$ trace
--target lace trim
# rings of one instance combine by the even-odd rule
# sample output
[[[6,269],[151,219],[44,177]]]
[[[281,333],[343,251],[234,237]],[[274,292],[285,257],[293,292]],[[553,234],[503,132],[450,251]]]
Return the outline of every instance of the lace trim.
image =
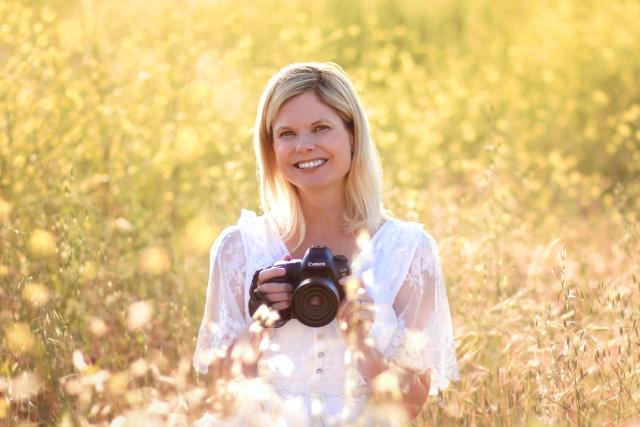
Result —
[[[229,291],[237,300],[241,300],[242,286],[246,271],[242,241],[237,227],[227,227],[220,235],[212,247],[210,254],[210,267],[207,297],[215,292],[219,293]],[[228,348],[243,331],[247,323],[246,319],[236,319],[230,314],[229,301],[221,297],[219,301],[207,301],[206,311],[212,310],[217,313],[217,322],[205,318],[199,329],[198,337],[193,362],[195,370],[205,375],[208,371],[208,367],[214,358],[223,356]],[[222,278],[222,283],[217,282],[216,278],[219,273]]]
[[[410,267],[404,282],[417,292],[416,298],[423,298],[427,282],[434,286],[434,311],[429,320],[426,330],[416,330],[408,327],[403,319],[399,319],[396,330],[383,354],[398,365],[422,373],[431,368],[431,377],[430,394],[435,395],[440,390],[447,388],[451,380],[456,380],[460,377],[457,364],[455,349],[455,341],[452,334],[450,316],[444,285],[444,281],[439,262],[439,253],[437,245],[431,236],[423,231],[422,238],[416,251],[417,253]]]
[[[218,323],[210,322],[200,327],[197,343],[193,364],[196,371],[202,374],[207,374],[209,366],[215,358],[224,357],[228,349],[244,329],[245,325],[240,322],[235,322],[227,317]],[[227,308],[223,305],[221,308],[221,316],[226,316]]]
[[[455,358],[451,359],[447,356],[455,353],[455,346],[453,341],[441,344],[441,346],[433,345],[433,339],[426,333],[405,328],[399,328],[384,355],[400,366],[421,373],[431,370],[430,395],[437,395],[439,391],[447,388],[451,380],[460,379]]]
[[[394,220],[395,224],[396,232],[389,232],[386,240],[378,240],[376,243],[376,259],[383,259],[385,262],[374,262],[374,275],[376,279],[376,289],[379,295],[379,301],[394,301],[395,296],[405,280],[407,273],[410,268],[418,245],[419,237],[423,234],[421,225],[416,223],[405,223]]]
[[[242,209],[240,217],[237,224],[241,232],[246,261],[244,283],[244,297],[247,302],[249,298],[249,289],[253,274],[257,270],[272,265],[284,255],[286,248],[279,246],[280,238],[274,225],[267,216],[257,216],[255,212],[247,209]],[[245,307],[245,316],[249,319],[248,307]]]
[[[429,357],[432,348],[431,341],[426,333],[409,329],[404,326],[404,322],[400,319],[399,326],[390,341],[389,345],[384,354],[398,365],[422,373],[432,366],[433,364]]]
[[[378,304],[374,306],[376,316],[369,332],[369,336],[373,341],[373,346],[382,353],[388,346],[397,326],[397,317],[391,306],[387,304]]]

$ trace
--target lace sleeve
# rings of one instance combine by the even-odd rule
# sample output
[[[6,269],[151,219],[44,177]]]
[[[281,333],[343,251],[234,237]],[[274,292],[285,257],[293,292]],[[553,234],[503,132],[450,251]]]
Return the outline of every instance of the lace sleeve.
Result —
[[[401,366],[421,372],[431,369],[431,378],[430,395],[436,395],[438,391],[447,387],[450,381],[459,378],[450,313],[437,246],[435,242],[428,234],[424,233],[419,243],[405,279],[396,295],[393,305],[398,321],[396,330],[384,354]]]
[[[193,362],[194,367],[198,372],[203,374],[207,373],[209,365],[215,357],[224,355],[227,349],[241,333],[245,330],[249,323],[245,316],[243,284],[245,279],[246,269],[245,255],[240,230],[236,227],[229,227],[223,231],[213,244],[210,254],[210,267],[204,314],[199,331]]]

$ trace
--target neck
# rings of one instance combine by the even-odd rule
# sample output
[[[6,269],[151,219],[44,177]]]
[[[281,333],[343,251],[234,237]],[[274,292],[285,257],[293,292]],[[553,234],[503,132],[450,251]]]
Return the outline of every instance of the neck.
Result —
[[[299,191],[299,196],[307,230],[307,235],[312,236],[320,236],[328,234],[335,234],[341,232],[341,224],[346,207],[345,191],[335,191],[335,189],[319,190],[316,190],[311,193],[303,191]]]

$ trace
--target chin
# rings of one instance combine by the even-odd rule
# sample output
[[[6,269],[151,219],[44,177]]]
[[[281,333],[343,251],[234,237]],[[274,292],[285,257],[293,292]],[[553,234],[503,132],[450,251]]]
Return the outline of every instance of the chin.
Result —
[[[313,191],[317,192],[329,189],[334,189],[336,192],[341,184],[343,190],[346,185],[346,179],[341,183],[336,181],[332,181],[302,182],[295,182],[289,181],[300,191]]]
[[[298,190],[307,191],[318,191],[331,187],[331,185],[326,183],[292,183]]]

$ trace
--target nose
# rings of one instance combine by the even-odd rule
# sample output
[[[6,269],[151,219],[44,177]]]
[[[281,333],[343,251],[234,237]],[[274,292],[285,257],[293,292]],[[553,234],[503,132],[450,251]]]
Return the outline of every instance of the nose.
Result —
[[[296,152],[302,153],[309,152],[315,149],[315,144],[312,137],[306,134],[307,133],[302,133],[298,139],[296,146]]]

